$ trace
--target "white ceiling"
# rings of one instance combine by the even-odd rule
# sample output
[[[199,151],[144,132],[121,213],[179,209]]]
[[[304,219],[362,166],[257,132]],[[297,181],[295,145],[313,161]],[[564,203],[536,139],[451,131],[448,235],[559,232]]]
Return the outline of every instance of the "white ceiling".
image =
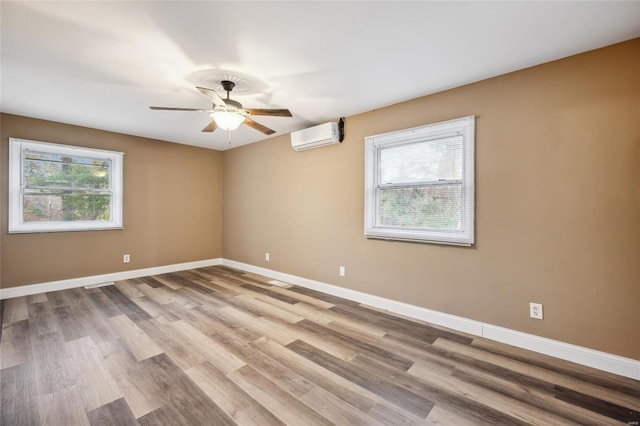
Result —
[[[150,111],[149,105],[202,108],[210,108],[209,100],[193,88],[199,84],[219,90],[219,79],[233,79],[239,83],[234,97],[247,107],[290,108],[294,118],[254,117],[257,121],[276,130],[276,135],[378,108],[640,36],[640,1],[558,2],[186,2],[1,2],[1,111],[11,113],[221,150],[265,139],[265,135],[245,126],[234,132],[229,146],[226,132],[200,133],[210,119],[205,113]]]

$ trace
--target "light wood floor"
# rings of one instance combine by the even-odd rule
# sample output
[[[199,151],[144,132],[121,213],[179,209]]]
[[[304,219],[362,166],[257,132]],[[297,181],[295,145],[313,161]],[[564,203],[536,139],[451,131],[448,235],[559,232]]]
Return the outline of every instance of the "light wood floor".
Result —
[[[499,424],[510,425],[533,424],[640,424],[640,382],[386,313],[342,299],[295,286],[279,287],[268,284],[269,279],[220,266],[118,282],[113,286],[90,289],[73,289],[2,301],[2,333],[0,343],[1,425],[234,425],[328,425]]]

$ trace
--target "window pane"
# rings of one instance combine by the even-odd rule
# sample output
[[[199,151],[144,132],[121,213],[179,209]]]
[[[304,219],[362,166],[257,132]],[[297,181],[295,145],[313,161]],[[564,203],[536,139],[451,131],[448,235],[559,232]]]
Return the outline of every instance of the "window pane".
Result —
[[[27,189],[24,194],[23,201],[23,222],[56,221],[70,222],[77,221],[110,221],[111,196],[109,192],[84,191],[80,190],[67,191],[63,190],[32,189]]]
[[[110,160],[33,151],[25,151],[24,162],[24,182],[27,187],[47,187],[93,189],[109,189],[109,182]]]
[[[398,227],[416,229],[430,229],[458,231],[462,229],[461,207],[462,203],[462,186],[458,183],[448,185],[439,185],[410,188],[400,188],[379,189],[379,196],[378,225],[384,227]]]
[[[393,183],[401,183],[427,181],[435,181],[443,179],[462,179],[462,137],[457,135],[444,138],[435,139],[396,146],[384,147],[380,148],[380,179],[378,183],[382,184]]]

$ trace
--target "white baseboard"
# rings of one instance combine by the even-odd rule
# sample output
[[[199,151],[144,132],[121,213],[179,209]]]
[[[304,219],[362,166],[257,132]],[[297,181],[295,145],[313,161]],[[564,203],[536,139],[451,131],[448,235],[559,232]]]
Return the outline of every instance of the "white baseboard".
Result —
[[[526,333],[424,308],[345,288],[232,260],[222,259],[222,265],[231,267],[266,276],[278,280],[308,288],[420,320],[489,339],[537,352],[634,379],[640,381],[640,361],[635,360],[571,344]]]
[[[111,281],[116,281],[166,273],[210,266],[214,266],[222,264],[222,258],[211,259],[168,265],[112,273],[55,281],[0,289],[0,300],[41,293],[99,284]]]

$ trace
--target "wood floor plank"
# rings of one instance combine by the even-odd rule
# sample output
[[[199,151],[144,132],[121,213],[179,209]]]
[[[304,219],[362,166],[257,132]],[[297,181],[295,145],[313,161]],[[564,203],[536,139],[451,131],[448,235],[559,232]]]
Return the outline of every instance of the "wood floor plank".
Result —
[[[265,378],[248,365],[229,374],[228,377],[248,394],[285,423],[291,425],[298,424],[303,418],[305,425],[312,426],[318,425],[325,426],[333,425],[332,423],[280,388],[274,383]]]
[[[147,277],[140,277],[139,280],[144,283],[148,285],[149,287],[156,288],[164,287],[165,285],[161,282],[153,277],[149,276]],[[177,286],[175,287],[179,288],[181,287]]]
[[[382,337],[387,335],[388,331],[362,321],[357,321],[352,319],[345,316],[338,315],[334,315],[333,320],[328,324],[333,324],[357,331],[358,333],[378,337]]]
[[[92,293],[88,293],[87,296],[98,308],[103,315],[110,318],[112,317],[121,315],[126,313],[115,304],[105,292],[109,292],[110,290],[100,288],[96,288],[97,291]],[[127,297],[126,298],[129,302],[132,300]],[[123,296],[118,295],[119,299]],[[117,291],[121,293],[119,289]],[[127,303],[128,306],[131,303]],[[122,304],[121,300],[119,303]]]
[[[214,277],[215,281],[210,280],[206,280],[207,284],[206,285],[217,294],[219,294],[232,297],[244,294],[243,290],[238,289],[238,285],[234,283],[223,278],[215,278]]]
[[[48,302],[42,302],[44,303],[29,304],[27,305],[30,330],[31,335],[44,335],[56,332],[58,331],[58,325],[55,319],[55,315],[52,308]]]
[[[283,326],[270,322],[267,320],[263,321],[259,318],[238,310],[238,309],[228,306],[217,310],[221,313],[241,324],[245,324],[245,327],[256,332],[260,336],[266,336],[284,345],[293,342],[297,337],[296,335],[288,330]]]
[[[32,362],[32,357],[30,335],[29,321],[26,320],[11,323],[11,324],[3,329],[3,333],[0,342],[0,369],[3,369],[26,363]]]
[[[48,298],[46,293],[41,293],[37,294],[29,295],[27,297],[27,304],[41,303],[48,302]]]
[[[66,306],[54,307],[53,309],[53,313],[56,319],[60,333],[65,341],[75,340],[88,335],[89,334],[83,322],[78,320],[74,314],[70,306],[64,305]]]
[[[213,424],[222,426],[234,424],[233,420],[213,401],[164,353],[141,361],[143,368],[163,391],[167,398],[180,413],[186,419],[193,424]]]
[[[442,385],[438,380],[423,380],[410,374],[393,370],[381,362],[363,355],[358,355],[352,364],[374,376],[381,378],[393,373],[394,385],[406,390],[410,390],[417,395],[435,403],[439,403],[452,408],[477,422],[484,422],[488,424],[511,425],[524,425],[529,423],[510,412],[506,412],[469,397],[463,392],[459,392],[455,388]],[[438,378],[449,377],[443,375]]]
[[[287,313],[280,310],[277,311],[267,304],[256,300],[253,296],[261,294],[248,291],[232,296],[224,294],[217,294],[214,296],[218,299],[218,303],[214,305],[221,308],[228,306],[234,307],[241,311],[258,317],[262,316],[280,319],[283,319],[288,322],[291,322],[291,316],[287,316]]]
[[[278,426],[285,424],[265,408],[231,380],[223,373],[214,367],[210,363],[206,362],[186,370],[190,378],[239,425],[269,425]]]
[[[279,293],[296,299],[300,302],[306,303],[321,309],[328,310],[335,305],[320,299],[314,298],[305,294],[300,293],[293,291],[294,287],[286,287],[271,286],[271,291]]]
[[[457,351],[459,353],[464,354],[511,369],[526,375],[533,375],[540,379],[563,386],[586,395],[589,395],[620,406],[626,407],[635,411],[640,411],[640,400],[624,394],[592,384],[586,383],[570,377],[532,365],[528,364],[468,346],[459,344],[445,339],[438,339],[433,345]]]
[[[2,301],[3,305],[3,319],[2,324],[3,328],[12,324],[12,323],[29,319],[29,316],[26,297],[15,297],[17,298],[6,299]]]
[[[263,352],[303,377],[364,412],[370,410],[378,401],[382,401],[378,396],[368,391],[339,375],[327,370],[310,360],[269,339],[263,338],[252,342],[252,345],[257,346]]]
[[[325,418],[334,424],[339,425],[383,426],[383,424],[374,418],[350,405],[320,387],[315,387],[300,397],[301,401]]]
[[[290,343],[296,340],[302,340],[307,342],[311,342],[320,349],[332,355],[344,360],[349,360],[358,354],[357,350],[344,344],[338,339],[330,335],[326,335],[319,339],[315,333],[299,326],[268,319],[269,318],[261,317],[255,321],[259,321],[259,325],[250,325],[263,335],[285,346]],[[219,310],[233,310],[234,315],[238,318],[242,318],[246,321],[250,321],[250,317],[245,314],[230,307],[226,307]]]
[[[247,342],[253,341],[261,336],[259,334],[245,328],[241,324],[226,316],[216,308],[200,306],[190,309],[181,307],[175,311],[178,318],[188,323],[202,333],[210,337],[223,340],[232,338]],[[233,330],[233,336],[229,337],[227,333],[228,330]]]
[[[187,306],[193,307],[205,304],[209,306],[216,307],[222,307],[226,306],[226,302],[218,297],[219,295],[214,292],[206,293],[202,293],[197,291],[191,287],[184,287],[176,291],[183,297],[188,299],[192,302]]]
[[[197,284],[195,280],[191,278],[187,272],[183,271],[179,271],[177,272],[173,272],[162,275],[166,278],[172,283],[176,283],[180,284],[184,287],[191,287],[204,294],[212,292],[212,290],[203,286]]]
[[[241,301],[252,308],[254,312],[258,313],[259,315],[283,321],[294,324],[305,319],[305,317],[288,310],[277,308],[273,305],[251,295],[247,294],[243,294],[235,297],[234,299]]]
[[[340,316],[335,313],[308,303],[300,301],[292,305],[262,296],[255,297],[259,300],[263,301],[286,311],[291,312],[308,320],[322,324],[337,323],[350,327],[364,333],[380,337],[386,335],[386,331],[372,326],[363,322],[355,321],[344,316]]]
[[[154,288],[145,283],[136,286],[136,289],[146,296],[151,300],[161,305],[166,305],[171,303],[175,301],[175,298],[173,297],[173,293],[169,291],[169,289],[163,286],[158,288]]]
[[[592,383],[613,390],[617,392],[626,394],[636,399],[640,399],[640,387],[635,380],[599,370],[557,358],[534,352],[482,338],[473,340],[472,346],[499,355],[530,364],[576,378],[584,382]]]
[[[137,419],[139,424],[142,426],[157,426],[161,425],[182,426],[191,426],[194,424],[188,419],[171,403],[167,403],[161,407]]]
[[[151,318],[151,316],[128,298],[115,286],[99,287],[100,290],[118,310],[129,317],[133,321],[143,321]],[[106,315],[111,317],[112,315]]]
[[[55,291],[51,292],[46,292],[48,302],[49,302],[52,308],[55,308],[68,305],[68,301],[67,300],[64,296],[65,291]]]
[[[137,297],[131,300],[135,303],[152,317],[155,318],[162,316],[165,316],[177,319],[173,314],[162,305],[153,300],[148,297],[143,295],[142,297]]]
[[[274,299],[279,300],[286,303],[293,304],[297,303],[298,299],[289,296],[280,292],[277,292],[257,285],[251,284],[243,284],[242,287],[247,288],[253,291]]]
[[[325,369],[312,361],[286,348],[271,340],[264,338],[253,341],[252,345],[259,347],[263,352],[316,385],[324,389],[331,394],[363,412],[370,414],[373,418],[394,419],[386,424],[411,425],[420,425],[430,423],[423,419],[395,406],[385,399],[337,374]]]
[[[183,342],[188,342],[192,344],[193,348],[202,354],[203,358],[214,366],[219,370],[227,374],[247,364],[215,340],[210,338],[184,321],[171,322],[170,325],[176,333],[183,338]]]
[[[250,345],[251,339],[247,339],[242,331],[222,324],[217,324],[214,328],[208,329],[208,337],[203,337],[209,340],[209,344],[214,344],[219,347],[218,351],[223,351],[222,356],[208,357],[208,362],[213,366],[224,373],[228,373],[247,364],[251,365],[256,371],[273,381],[284,390],[293,395],[304,394],[315,386],[283,364],[266,355],[254,346]],[[230,355],[233,357],[230,364],[223,360]],[[197,338],[200,343],[204,340],[202,336]],[[241,363],[237,364],[239,359]]]
[[[126,348],[122,343],[117,341],[104,343],[101,349],[106,365],[111,375],[115,380],[135,418],[139,418],[160,408],[168,402],[165,398],[163,391],[147,373],[142,366]]]
[[[165,322],[155,319],[139,323],[139,325],[146,336],[153,341],[158,343],[159,353],[166,353],[171,359],[174,362],[183,369],[187,369],[200,364],[207,360],[205,356],[190,341],[186,340],[181,336],[175,333],[174,329],[170,326],[169,322]]]
[[[239,339],[227,339],[223,336],[220,340],[227,348],[265,378],[273,382],[283,390],[292,395],[298,396],[306,394],[316,386],[316,385],[306,379],[288,367],[290,366],[281,363],[267,355],[256,347]],[[233,335],[230,330],[227,335]]]
[[[594,426],[617,425],[620,422],[609,417],[603,416],[590,410],[556,399],[554,394],[542,392],[534,388],[500,378],[486,372],[464,366],[457,366],[452,373],[455,377],[461,378],[467,382],[477,384],[486,388],[503,394],[539,409],[551,412],[566,418],[576,423],[587,426]],[[429,367],[416,363],[412,368],[414,372],[420,369]]]
[[[128,280],[116,281],[115,286],[127,297],[133,300],[144,295],[137,287],[138,283],[139,284],[143,282],[138,280],[132,279],[133,280]]]
[[[331,314],[327,313],[325,309],[318,308],[300,301],[294,304],[287,303],[262,295],[258,295],[254,298],[277,308],[282,311],[285,311],[309,320],[323,324],[327,324],[335,319]]]
[[[79,394],[77,388],[73,385],[48,394],[40,395],[39,400],[39,406],[40,420],[42,425],[62,425],[89,426],[90,424]]]
[[[556,398],[562,401],[568,402],[579,407],[586,407],[590,410],[598,414],[609,417],[628,424],[640,424],[640,413],[636,410],[621,406],[574,390],[560,386],[556,386]]]
[[[122,393],[119,389],[117,383],[111,375],[98,348],[90,337],[84,337],[79,339],[65,342],[65,347],[69,360],[76,369],[77,384],[76,386],[81,396],[86,411],[90,411],[102,406],[122,397]]]
[[[120,315],[109,319],[109,321],[112,326],[118,333],[120,337],[125,344],[134,355],[138,361],[140,361],[159,354],[163,352],[157,344],[151,339],[126,315]]]
[[[138,423],[123,397],[106,404],[92,410],[87,413],[88,419],[91,426],[110,426],[114,425],[123,426],[137,426]]]
[[[118,338],[118,334],[107,321],[108,317],[100,312],[97,307],[88,297],[78,298],[71,302],[65,293],[65,298],[69,303],[65,306],[68,306],[73,316],[77,321],[79,325],[96,343],[106,341],[113,340]],[[68,335],[80,337],[78,333],[74,333],[73,330],[69,330]]]
[[[333,305],[358,307],[359,303],[324,293],[311,289],[297,286],[293,286],[287,289],[288,291],[308,296],[313,299],[320,300],[324,301]]]
[[[374,310],[361,306],[345,305],[335,305],[331,310],[350,316],[361,321],[373,324],[387,330],[392,330],[397,333],[403,334],[422,341],[428,341],[432,342],[439,337],[446,337],[453,341],[456,341],[465,344],[470,344],[472,339],[468,337],[455,333],[417,323],[391,314]]]
[[[478,425],[478,423],[457,413],[442,405],[435,405],[431,411],[427,419],[438,425],[472,426]]]
[[[242,338],[247,341],[251,341],[256,339],[262,337],[261,329],[256,330],[252,327],[248,327],[242,320],[235,317],[233,313],[222,309],[214,308],[204,305],[192,309],[192,311],[196,311],[205,315],[214,321],[212,324],[211,333],[215,332],[217,330],[216,323],[226,328],[234,328],[237,332],[243,336]],[[208,334],[210,332],[203,331]]]
[[[367,343],[368,345],[385,348],[405,360],[410,360],[414,363],[419,362],[423,364],[428,364],[429,368],[438,370],[449,373],[455,368],[455,364],[448,360],[438,357],[409,345],[404,344],[394,340],[387,339],[387,335],[380,337],[368,335],[337,322],[333,322],[325,326],[328,328],[343,335],[345,338],[349,338]],[[422,343],[426,348],[431,346],[427,343]]]
[[[417,395],[403,387],[397,385],[393,383],[383,381],[369,371],[364,370],[320,350],[302,341],[297,340],[286,346],[291,350],[311,360],[317,364],[325,368],[390,401],[400,407],[414,414],[424,418],[428,415],[430,410],[433,406],[433,402]]]
[[[37,390],[36,385],[36,380],[32,365],[28,363],[20,363],[0,370],[1,401],[0,406],[0,425],[6,425],[35,426],[40,424],[40,419]]]
[[[368,414],[384,425],[405,426],[430,425],[437,424],[429,419],[424,419],[410,414],[393,405],[376,403],[372,408],[367,411]],[[449,423],[452,425],[458,425],[455,423]]]
[[[157,288],[167,287],[173,290],[177,290],[183,287],[181,283],[174,278],[167,274],[158,274],[160,275],[155,275],[150,278],[163,285]]]
[[[346,336],[332,329],[318,324],[311,321],[304,320],[297,323],[297,326],[312,333],[319,338],[324,340],[335,339],[341,343],[345,347],[351,348],[355,352],[367,355],[385,362],[386,364],[402,371],[407,371],[413,365],[414,361],[396,353],[383,349],[379,345],[371,344],[363,340],[356,338],[354,334]]]
[[[167,302],[158,301],[163,304],[167,304],[176,303],[188,308],[191,308],[202,305],[207,300],[211,300],[211,298],[207,298],[205,294],[193,294],[194,292],[185,291],[188,287],[181,286],[175,289],[165,286],[164,287],[154,288],[152,290],[152,294],[159,295],[162,299],[166,299],[169,301]],[[139,287],[144,293],[144,285]]]
[[[438,389],[444,392],[454,394],[464,400],[469,400],[508,415],[525,423],[532,423],[541,422],[548,425],[557,425],[578,424],[552,413],[542,412],[537,408],[505,395],[462,380],[456,377],[429,369],[411,367],[408,373],[415,376],[425,383],[429,383],[434,389]]]
[[[75,385],[77,377],[75,369],[68,359],[64,346],[64,342],[58,332],[48,334],[31,336],[33,363],[36,379],[38,394],[41,396],[58,392]]]

